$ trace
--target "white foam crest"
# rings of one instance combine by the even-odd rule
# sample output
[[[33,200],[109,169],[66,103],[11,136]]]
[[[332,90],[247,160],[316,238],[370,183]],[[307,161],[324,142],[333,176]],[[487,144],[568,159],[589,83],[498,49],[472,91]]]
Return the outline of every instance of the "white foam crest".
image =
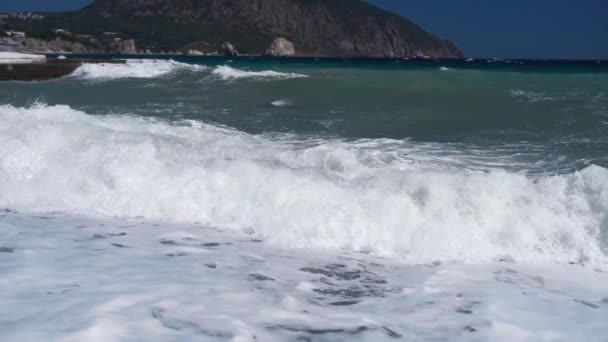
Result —
[[[293,106],[293,104],[290,100],[286,100],[282,99],[283,100],[276,100],[271,102],[272,106],[279,107],[288,107]]]
[[[177,222],[199,222],[205,226],[249,232],[276,244],[293,247],[343,248],[392,256],[403,256],[414,262],[438,260],[484,261],[502,258],[524,261],[578,262],[603,268],[606,260],[603,250],[608,229],[608,170],[595,165],[577,173],[532,179],[522,174],[498,170],[487,173],[428,164],[423,159],[413,162],[402,157],[390,141],[376,140],[355,143],[331,142],[308,145],[296,140],[251,135],[194,121],[179,125],[126,116],[94,116],[63,106],[38,105],[30,108],[0,107],[0,207],[29,211],[59,212],[122,217],[142,217]]]
[[[526,91],[517,89],[513,89],[509,92],[513,98],[520,98],[525,99],[532,103],[539,102],[550,102],[562,100],[567,99],[563,96],[557,97],[552,96],[548,96],[546,93],[530,91]]]
[[[149,60],[144,59],[140,60],[127,60],[125,64],[103,63],[88,63],[84,64],[71,74],[71,77],[87,80],[105,81],[109,80],[127,78],[137,78],[144,79],[161,77],[181,70],[188,71],[198,71],[205,70],[206,66],[195,65],[177,62],[172,60]]]
[[[305,78],[309,76],[301,74],[293,73],[287,73],[279,72],[271,70],[259,71],[250,71],[242,70],[234,68],[227,66],[217,66],[212,72],[213,75],[223,80],[231,80],[252,78],[255,79],[282,79]]]

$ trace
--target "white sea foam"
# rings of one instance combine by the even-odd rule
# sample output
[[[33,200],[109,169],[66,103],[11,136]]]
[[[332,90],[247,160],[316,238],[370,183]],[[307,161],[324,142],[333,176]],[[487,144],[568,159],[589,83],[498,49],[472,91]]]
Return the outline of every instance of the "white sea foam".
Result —
[[[289,107],[293,105],[293,104],[290,100],[286,100],[282,99],[284,100],[278,100],[271,102],[272,105],[276,107]]]
[[[447,71],[451,70],[447,67],[443,66],[439,68],[441,69],[439,70],[443,71]]]
[[[144,60],[129,60],[124,64],[102,63],[91,63],[83,65],[70,75],[70,77],[91,81],[106,81],[115,79],[132,78],[141,78],[145,79],[161,77],[182,71],[195,72],[204,71],[210,68],[206,66],[183,63],[170,60]],[[273,70],[259,71],[250,71],[242,70],[226,66],[219,66],[211,70],[211,75],[222,80],[253,79],[280,79],[303,78],[308,76],[303,74],[278,72]]]
[[[550,102],[564,100],[567,98],[564,96],[550,96],[544,92],[526,91],[518,89],[512,89],[510,92],[511,96],[515,98],[519,98],[524,99],[532,103],[539,102]]]
[[[413,262],[440,260],[487,261],[499,258],[528,262],[575,262],[605,269],[605,246],[608,227],[608,170],[595,165],[576,173],[533,179],[523,174],[497,170],[485,173],[428,162],[423,158],[414,160],[383,140],[359,142],[318,142],[308,145],[282,137],[255,136],[198,122],[176,125],[136,117],[118,116],[92,116],[65,106],[38,105],[30,108],[0,106],[0,206],[31,212],[59,212],[75,214],[144,218],[176,222],[198,222],[209,227],[248,232],[277,245],[367,251],[381,255],[402,256]]]
[[[279,72],[271,70],[259,71],[248,71],[234,68],[227,66],[217,66],[211,73],[223,80],[231,80],[252,78],[253,79],[282,79],[305,78],[309,76],[301,74],[293,73],[287,73]]]
[[[144,59],[140,60],[129,60],[124,64],[103,63],[97,64],[90,63],[84,64],[71,74],[71,77],[87,80],[105,81],[109,80],[127,78],[154,78],[161,77],[179,71],[197,71],[206,70],[205,66],[182,63],[170,60],[149,60]]]
[[[0,212],[0,269],[2,273],[0,322],[10,322],[0,332],[0,341],[115,341],[134,340],[157,341],[287,341],[304,340],[337,341],[577,341],[583,336],[585,341],[603,341],[606,335],[605,319],[608,308],[608,274],[576,266],[549,264],[537,265],[494,262],[475,265],[456,263],[409,265],[394,260],[344,251],[306,251],[282,249],[229,232],[206,229],[194,224],[173,224],[135,219],[95,218],[56,214],[34,217],[24,213]]]

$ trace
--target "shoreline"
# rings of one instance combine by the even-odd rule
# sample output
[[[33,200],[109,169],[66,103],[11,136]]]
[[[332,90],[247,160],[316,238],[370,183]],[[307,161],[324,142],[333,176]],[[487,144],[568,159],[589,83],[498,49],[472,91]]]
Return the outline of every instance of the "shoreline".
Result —
[[[452,62],[464,62],[473,63],[480,62],[487,63],[506,64],[518,62],[539,63],[585,63],[608,64],[608,59],[561,59],[539,58],[506,58],[484,57],[444,58],[418,57],[377,57],[355,56],[328,56],[306,55],[282,56],[276,56],[261,54],[240,54],[237,56],[229,56],[213,54],[206,55],[184,54],[156,53],[137,53],[133,54],[113,53],[48,53],[40,52],[39,54],[51,57],[66,56],[68,59],[73,57],[86,59],[91,58],[97,58],[101,57],[106,58],[134,59],[141,58],[147,59],[154,58],[165,58],[170,57],[190,59],[204,58],[217,59],[251,59],[284,60],[309,60],[313,59],[327,61],[337,60],[350,61],[402,61],[435,62],[439,61]]]
[[[23,58],[15,57],[13,53],[5,53],[6,58],[0,58],[0,81],[34,81],[55,79],[69,75],[85,63],[101,63],[124,64],[129,60],[152,60],[156,59],[167,60],[189,63],[205,63],[220,65],[234,62],[238,64],[249,63],[271,63],[279,65],[318,65],[323,63],[332,67],[345,68],[357,67],[390,68],[404,68],[439,69],[443,71],[487,70],[513,72],[536,72],[601,73],[608,72],[608,61],[578,60],[515,60],[493,59],[439,59],[417,58],[378,58],[356,57],[351,58],[333,57],[279,56],[257,55],[224,56],[218,55],[182,55],[160,54],[59,54],[55,53],[34,55],[22,54]],[[36,59],[26,58],[26,56],[37,56],[42,58]]]

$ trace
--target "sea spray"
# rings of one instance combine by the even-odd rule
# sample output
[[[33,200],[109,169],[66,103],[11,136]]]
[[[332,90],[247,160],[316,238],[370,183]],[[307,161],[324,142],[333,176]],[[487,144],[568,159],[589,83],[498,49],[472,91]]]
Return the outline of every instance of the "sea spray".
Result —
[[[279,137],[255,135],[194,121],[179,125],[131,116],[93,116],[66,106],[39,105],[27,108],[0,106],[0,206],[30,212],[57,212],[101,216],[136,217],[174,222],[198,222],[208,227],[248,232],[275,244],[292,247],[343,248],[405,258],[416,263],[438,260],[479,262],[505,258],[521,262],[572,262],[602,267],[606,259],[601,247],[608,228],[608,170],[597,165],[565,175],[533,177],[505,171],[480,172],[437,165],[425,166],[421,159],[414,168],[410,162],[386,157],[396,152],[380,150],[381,143],[317,142],[315,146],[302,147],[301,143],[289,143],[289,136]]]

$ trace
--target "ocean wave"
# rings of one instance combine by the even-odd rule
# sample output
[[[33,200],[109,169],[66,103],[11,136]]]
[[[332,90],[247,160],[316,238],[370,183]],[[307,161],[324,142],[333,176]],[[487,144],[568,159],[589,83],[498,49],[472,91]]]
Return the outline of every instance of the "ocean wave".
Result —
[[[132,78],[147,79],[161,77],[180,71],[199,71],[207,69],[205,66],[195,65],[168,60],[129,60],[124,64],[102,63],[98,64],[92,63],[85,63],[72,73],[70,77],[86,80],[106,81],[115,79]]]
[[[226,128],[189,120],[176,125],[139,117],[90,115],[66,106],[37,105],[25,109],[6,105],[0,108],[0,207],[33,212],[56,212],[119,217],[143,217],[174,222],[198,222],[209,227],[242,231],[283,246],[303,248],[339,248],[407,258],[413,262],[448,260],[477,262],[500,259],[527,262],[574,262],[601,268],[606,264],[606,238],[608,234],[608,169],[593,165],[576,173],[532,178],[523,174],[505,171],[475,172],[468,169],[428,165],[423,158],[414,162],[394,157],[397,153],[386,140],[371,140],[364,142],[317,142],[308,146],[287,136],[279,137],[252,135]]]
[[[124,64],[102,63],[85,63],[69,76],[73,78],[90,81],[104,81],[129,78],[140,79],[147,79],[163,77],[180,71],[189,72],[197,72],[211,70],[206,76],[210,75],[221,80],[228,81],[242,79],[281,79],[304,78],[309,76],[303,74],[278,72],[273,70],[257,71],[250,71],[242,70],[226,66],[219,66],[212,69],[203,65],[197,65],[178,62],[171,60],[147,60],[129,60]]]
[[[287,73],[279,72],[271,70],[259,71],[247,71],[234,68],[227,66],[217,66],[212,72],[213,75],[223,80],[252,79],[283,79],[304,78],[308,77],[307,75],[294,73]]]

